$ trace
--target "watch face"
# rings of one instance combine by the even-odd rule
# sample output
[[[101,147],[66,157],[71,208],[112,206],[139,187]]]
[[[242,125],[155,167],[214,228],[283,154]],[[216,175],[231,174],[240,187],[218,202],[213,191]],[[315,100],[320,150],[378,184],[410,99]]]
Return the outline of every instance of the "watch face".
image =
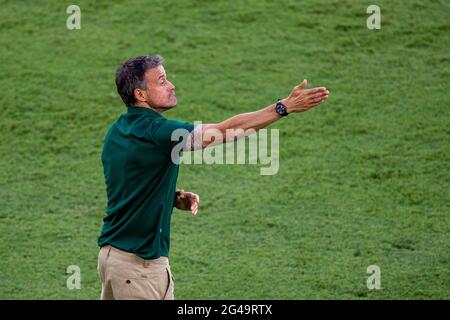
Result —
[[[281,104],[277,104],[276,109],[277,113],[279,113],[281,115],[285,115],[287,114],[286,109],[286,107],[285,106]]]

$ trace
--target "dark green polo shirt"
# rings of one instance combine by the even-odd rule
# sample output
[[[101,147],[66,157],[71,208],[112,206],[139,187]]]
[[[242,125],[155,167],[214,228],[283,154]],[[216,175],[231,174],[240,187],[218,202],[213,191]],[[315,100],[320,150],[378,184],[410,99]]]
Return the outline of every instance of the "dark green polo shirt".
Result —
[[[108,202],[102,230],[98,241],[99,247],[109,244],[119,249],[133,253],[145,259],[155,259],[161,256],[169,256],[170,234],[170,225],[179,166],[172,161],[171,156],[172,148],[180,141],[171,141],[172,132],[177,129],[184,129],[186,135],[193,130],[194,124],[167,119],[157,112],[151,109],[140,107],[128,107],[127,113],[123,114],[112,124],[105,137],[102,155]]]

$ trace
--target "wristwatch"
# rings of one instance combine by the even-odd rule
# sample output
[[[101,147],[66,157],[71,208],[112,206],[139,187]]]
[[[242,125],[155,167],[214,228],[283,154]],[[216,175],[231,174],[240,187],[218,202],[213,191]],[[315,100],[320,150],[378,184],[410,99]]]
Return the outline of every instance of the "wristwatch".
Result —
[[[286,116],[288,115],[287,108],[281,101],[281,99],[279,99],[276,104],[276,109],[275,109],[277,113],[281,116]]]

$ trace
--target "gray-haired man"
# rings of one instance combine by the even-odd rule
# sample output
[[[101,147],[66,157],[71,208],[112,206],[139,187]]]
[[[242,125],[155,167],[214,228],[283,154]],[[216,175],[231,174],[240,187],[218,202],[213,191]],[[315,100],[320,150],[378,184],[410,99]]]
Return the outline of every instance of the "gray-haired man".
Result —
[[[195,128],[193,124],[165,118],[161,113],[176,106],[175,86],[168,80],[161,56],[141,56],[127,60],[117,69],[116,84],[118,92],[127,107],[127,112],[121,115],[110,127],[105,137],[102,155],[108,202],[104,223],[98,242],[100,248],[98,268],[102,284],[101,299],[173,299],[173,277],[169,266],[170,226],[173,207],[183,210],[187,210],[196,216],[199,205],[199,196],[194,193],[176,189],[179,165],[171,157],[172,150],[180,141],[185,141],[188,149],[204,148],[214,142],[211,135],[207,134],[208,130],[214,130],[223,134],[222,142],[227,142],[226,131],[231,129],[256,130],[263,128],[289,114],[308,110],[324,101],[329,96],[325,87],[306,89],[306,80],[294,88],[288,97],[257,111],[239,114],[219,123],[202,125]],[[185,135],[174,141],[172,134],[176,129],[184,129]],[[193,139],[200,134],[201,139]]]

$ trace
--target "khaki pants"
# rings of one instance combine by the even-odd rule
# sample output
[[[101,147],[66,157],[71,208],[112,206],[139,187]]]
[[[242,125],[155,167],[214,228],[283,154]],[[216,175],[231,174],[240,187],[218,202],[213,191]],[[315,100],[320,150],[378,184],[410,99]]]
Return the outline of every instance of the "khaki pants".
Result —
[[[101,300],[141,299],[150,300],[173,300],[174,283],[167,256],[152,260],[145,260],[132,253],[125,252],[108,245],[101,248],[98,259],[98,270],[102,284]]]

